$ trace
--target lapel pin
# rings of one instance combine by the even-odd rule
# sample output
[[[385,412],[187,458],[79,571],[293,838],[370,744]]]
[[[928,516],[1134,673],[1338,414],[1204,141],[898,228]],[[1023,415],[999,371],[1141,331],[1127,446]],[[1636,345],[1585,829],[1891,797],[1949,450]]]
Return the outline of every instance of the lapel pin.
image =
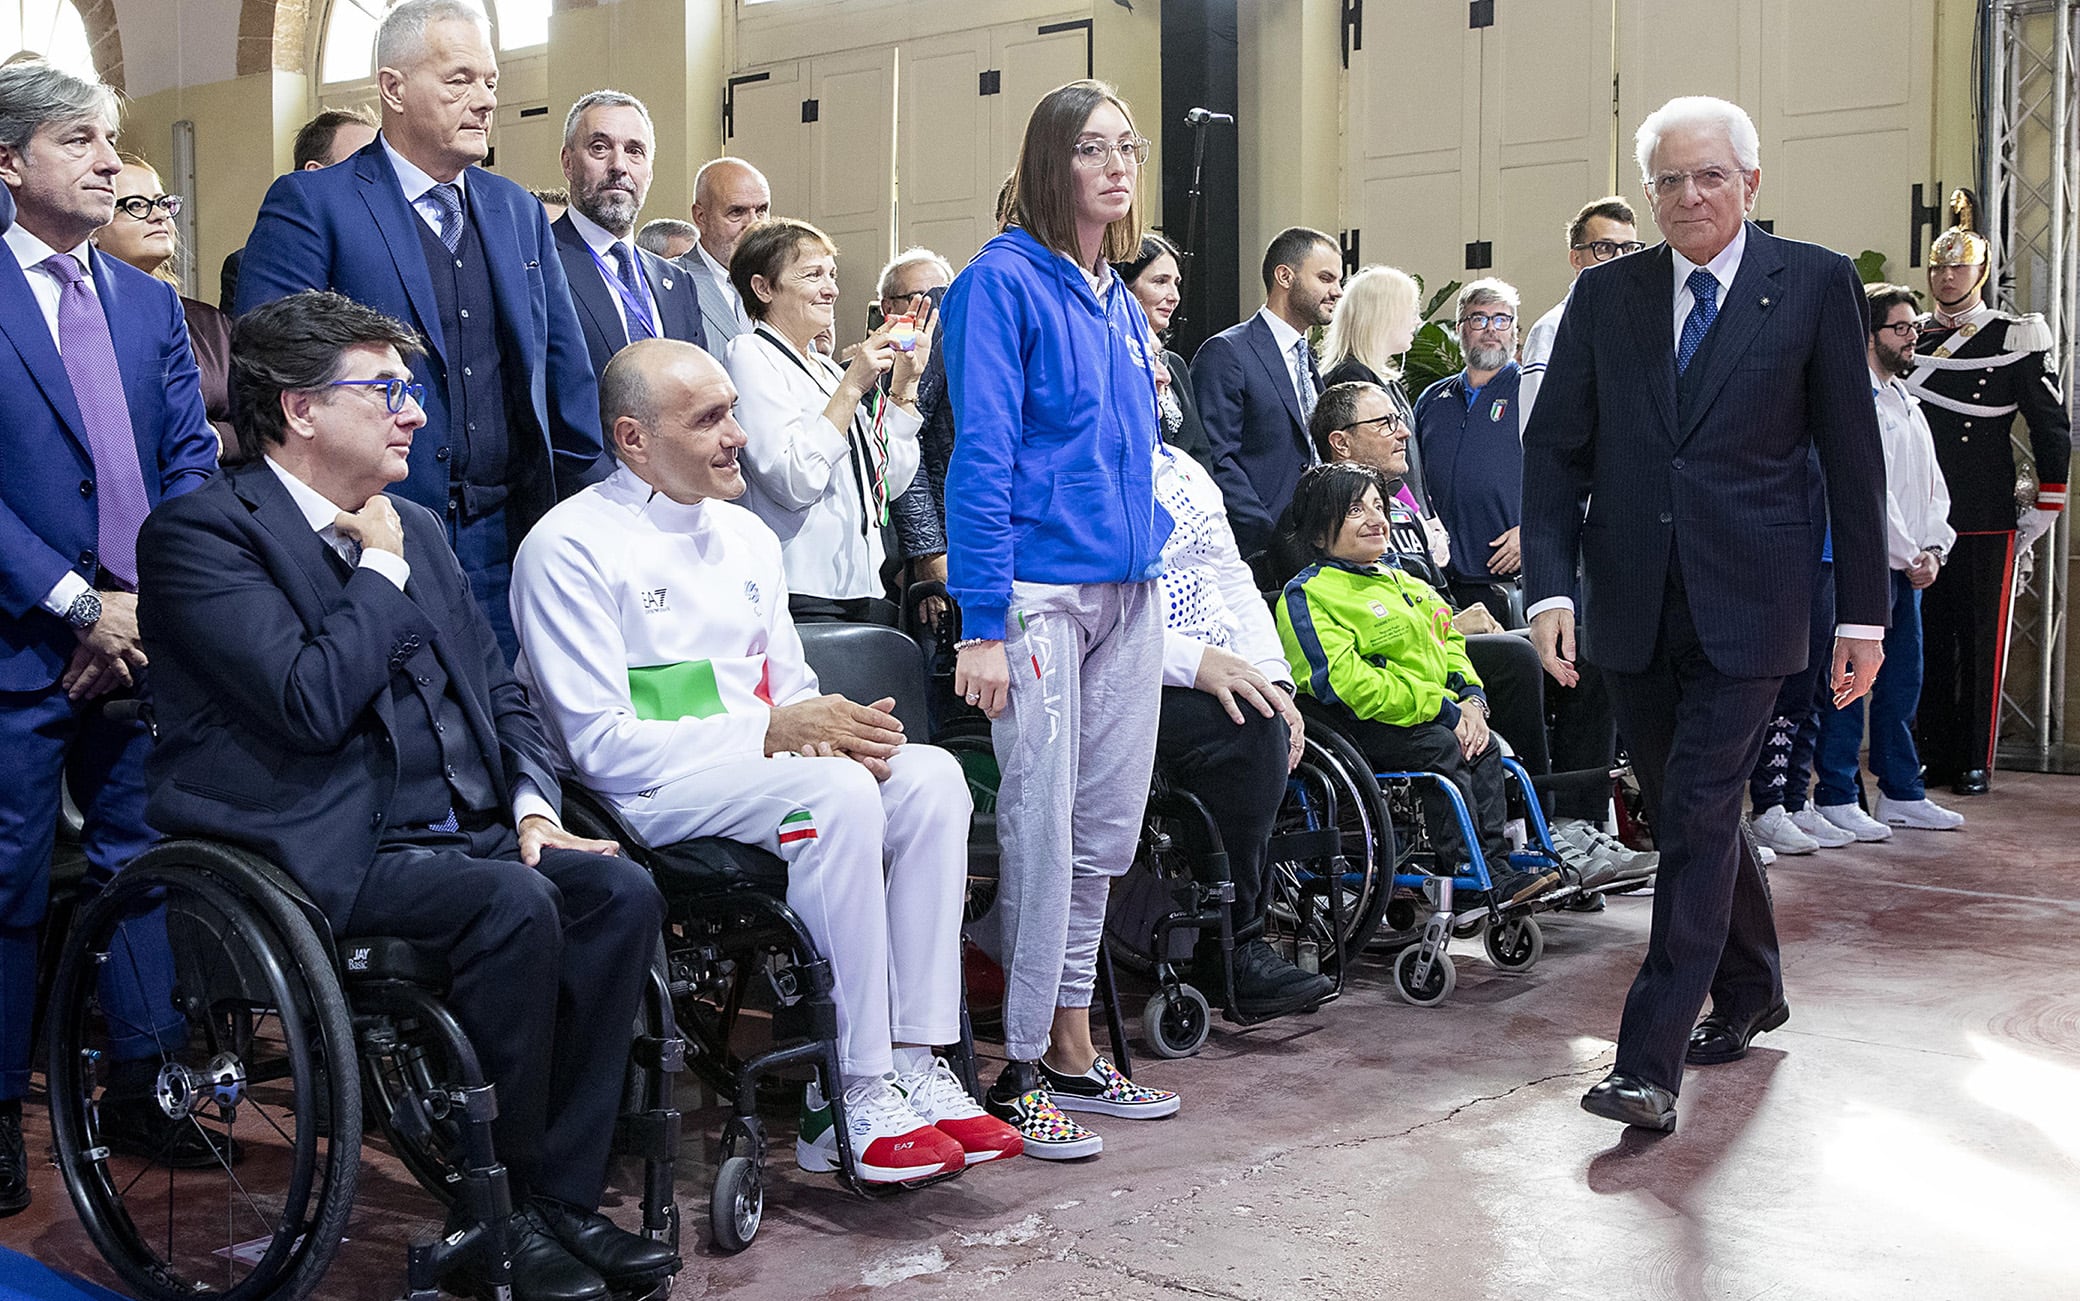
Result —
[[[1771,299],[1765,296],[1759,299],[1759,306],[1765,309],[1769,307],[1771,303]]]
[[[672,289],[674,283],[671,278],[667,277],[662,279],[663,288],[667,290]]]

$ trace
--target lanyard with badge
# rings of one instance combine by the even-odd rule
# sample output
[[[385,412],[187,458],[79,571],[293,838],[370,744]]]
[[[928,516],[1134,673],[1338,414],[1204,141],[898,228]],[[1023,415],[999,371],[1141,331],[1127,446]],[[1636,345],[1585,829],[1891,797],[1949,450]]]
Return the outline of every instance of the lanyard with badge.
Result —
[[[869,522],[883,526],[890,523],[885,468],[889,454],[889,436],[885,427],[888,398],[877,384],[870,398],[872,408],[871,429],[863,432],[861,426],[866,411],[856,409],[849,423],[848,442],[854,452],[855,477],[863,507],[861,534],[865,536]],[[835,396],[836,386],[829,387],[790,346],[761,324],[754,331],[800,369],[828,396]]]

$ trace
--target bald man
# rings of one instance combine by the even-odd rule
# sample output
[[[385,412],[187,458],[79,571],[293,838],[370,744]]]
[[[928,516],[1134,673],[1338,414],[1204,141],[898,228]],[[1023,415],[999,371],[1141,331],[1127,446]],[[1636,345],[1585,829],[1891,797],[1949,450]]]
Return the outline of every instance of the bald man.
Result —
[[[729,263],[740,237],[749,226],[771,215],[771,192],[764,175],[742,159],[724,157],[709,161],[697,171],[691,216],[700,238],[693,248],[675,261],[692,275],[698,289],[707,345],[720,354],[737,334],[748,332],[754,325],[729,277]]]
[[[523,543],[516,561],[512,610],[522,649],[518,672],[582,783],[613,804],[647,844],[716,836],[759,846],[787,861],[788,898],[833,969],[846,1115],[860,1177],[875,1182],[909,1181],[1022,1151],[1019,1132],[978,1108],[932,1048],[959,1040],[959,943],[971,802],[960,767],[946,751],[906,741],[889,698],[866,705],[821,692],[790,617],[778,539],[756,515],[731,503],[746,487],[738,456],[747,439],[732,414],[737,394],[721,364],[692,344],[653,338],[617,353],[601,377],[602,417],[619,470],[551,511]],[[821,1082],[805,1099],[796,1157],[805,1170],[836,1168],[835,1117]]]

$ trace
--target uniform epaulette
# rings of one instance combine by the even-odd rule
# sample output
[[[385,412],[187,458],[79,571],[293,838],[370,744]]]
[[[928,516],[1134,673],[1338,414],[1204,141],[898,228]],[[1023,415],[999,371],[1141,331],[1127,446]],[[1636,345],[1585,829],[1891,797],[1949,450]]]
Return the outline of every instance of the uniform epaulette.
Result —
[[[2005,342],[2009,351],[2043,352],[2051,350],[2056,342],[2048,323],[2041,314],[2033,313],[2010,315],[2003,313],[2009,324]]]

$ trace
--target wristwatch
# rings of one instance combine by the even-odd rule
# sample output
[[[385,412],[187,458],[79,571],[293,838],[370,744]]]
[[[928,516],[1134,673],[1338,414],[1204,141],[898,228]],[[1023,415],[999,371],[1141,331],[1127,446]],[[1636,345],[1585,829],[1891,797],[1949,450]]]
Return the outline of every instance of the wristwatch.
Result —
[[[102,602],[94,591],[88,590],[77,596],[68,608],[63,616],[67,623],[76,629],[83,630],[91,627],[101,619],[103,611]]]

